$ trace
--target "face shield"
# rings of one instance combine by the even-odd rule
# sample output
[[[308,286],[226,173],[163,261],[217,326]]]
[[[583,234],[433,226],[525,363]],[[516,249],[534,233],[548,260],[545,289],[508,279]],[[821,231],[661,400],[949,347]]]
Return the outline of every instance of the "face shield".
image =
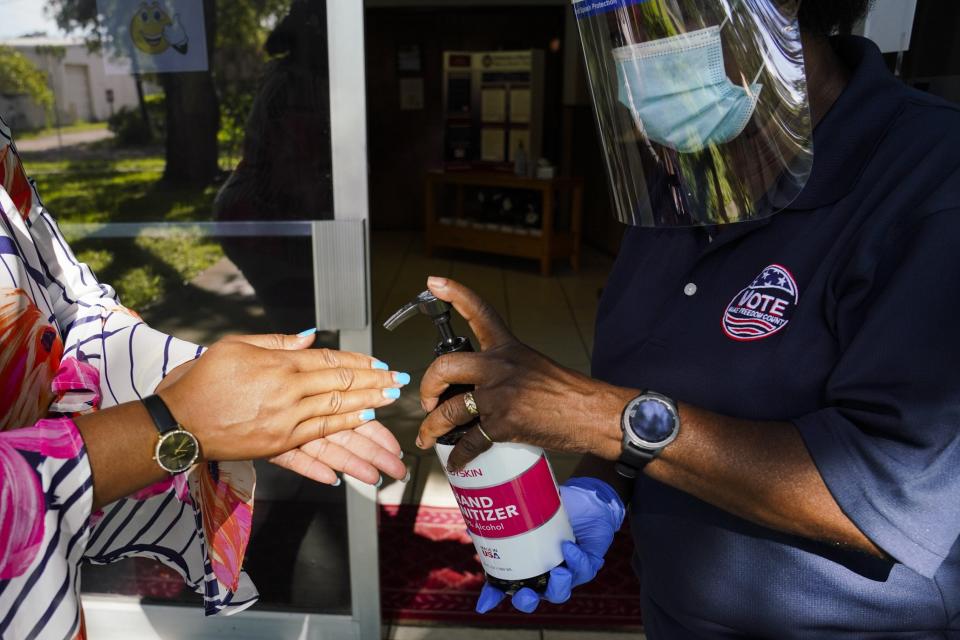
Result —
[[[796,18],[799,0],[573,0],[616,216],[626,224],[651,227],[714,225],[763,219],[787,207],[804,187],[813,163],[812,130],[801,41]]]

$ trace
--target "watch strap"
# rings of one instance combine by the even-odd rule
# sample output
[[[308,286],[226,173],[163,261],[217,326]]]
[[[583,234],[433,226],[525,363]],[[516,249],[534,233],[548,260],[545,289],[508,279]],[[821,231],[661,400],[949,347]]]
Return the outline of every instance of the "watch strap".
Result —
[[[169,432],[180,428],[180,426],[161,397],[157,395],[151,395],[141,400],[161,436]]]
[[[636,478],[646,465],[658,456],[660,449],[649,451],[638,448],[632,443],[624,441],[620,457],[616,463],[616,471],[622,476],[629,478]]]

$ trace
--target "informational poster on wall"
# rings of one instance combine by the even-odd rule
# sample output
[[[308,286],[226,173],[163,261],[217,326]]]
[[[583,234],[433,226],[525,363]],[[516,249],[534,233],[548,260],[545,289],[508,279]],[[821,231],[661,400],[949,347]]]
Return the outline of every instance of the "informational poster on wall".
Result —
[[[481,132],[481,160],[487,162],[503,162],[505,158],[505,129],[497,127],[484,127]]]
[[[502,88],[488,88],[481,91],[481,116],[483,122],[492,122],[497,123],[506,121],[506,90]]]
[[[168,73],[206,71],[208,66],[203,0],[97,0],[104,50],[105,72],[109,75],[128,75],[136,73]]]
[[[513,124],[525,124],[531,122],[531,92],[529,88],[515,88],[510,90],[510,122]]]
[[[420,110],[424,109],[424,89],[423,78],[418,77],[414,78],[401,78],[399,82],[400,96],[400,109],[405,111]]]

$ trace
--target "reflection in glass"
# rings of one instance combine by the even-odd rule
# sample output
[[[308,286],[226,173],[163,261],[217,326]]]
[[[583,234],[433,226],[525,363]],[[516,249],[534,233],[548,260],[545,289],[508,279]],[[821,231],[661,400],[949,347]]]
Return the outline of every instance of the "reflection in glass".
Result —
[[[319,485],[270,464],[258,462],[256,495],[251,538],[244,567],[260,593],[258,608],[333,613],[351,611],[345,495],[343,489]],[[221,254],[215,265],[180,286],[166,288],[139,310],[147,323],[161,331],[208,345],[227,334],[268,332],[269,325],[264,308],[237,267]],[[290,256],[293,262],[310,263],[311,225],[305,222],[255,222],[247,223],[130,223],[63,225],[71,245],[96,247],[111,259],[111,267],[119,273],[133,273],[145,257],[135,247],[159,242],[171,252],[178,247],[219,246],[231,238],[298,240],[306,255]],[[150,559],[136,559],[103,566],[85,566],[82,585],[86,593],[138,596],[144,603],[197,605],[199,596],[171,569]],[[151,257],[146,260],[155,269],[162,270]],[[311,282],[307,304],[313,306]],[[320,342],[319,346],[336,347],[334,342]]]
[[[326,14],[323,0],[267,0],[255,4],[206,0],[193,3],[203,8],[209,69],[194,73],[138,73],[137,80],[144,90],[142,109],[123,110],[111,124],[112,139],[24,158],[28,169],[39,182],[47,205],[57,215],[80,259],[89,262],[102,280],[116,286],[122,300],[160,330],[206,345],[229,333],[298,332],[315,325],[312,226],[306,221],[332,218],[332,197]],[[251,541],[245,567],[260,591],[260,608],[335,613],[351,611],[350,576],[344,489],[320,486],[271,465],[257,463],[258,480]],[[197,604],[198,595],[160,563],[141,559],[84,569],[84,592],[135,595],[148,602]],[[57,15],[81,25],[96,24],[95,2],[58,4]],[[334,334],[319,335],[318,346],[336,347]],[[190,37],[189,52],[202,45],[199,37]]]
[[[245,125],[241,160],[214,200],[214,216],[219,221],[331,219],[333,210],[325,1],[321,0],[297,0],[266,40],[266,52],[274,57],[268,64]],[[241,270],[263,303],[274,331],[295,333],[314,324],[312,280],[312,263],[299,238],[231,238],[224,241],[225,252]]]

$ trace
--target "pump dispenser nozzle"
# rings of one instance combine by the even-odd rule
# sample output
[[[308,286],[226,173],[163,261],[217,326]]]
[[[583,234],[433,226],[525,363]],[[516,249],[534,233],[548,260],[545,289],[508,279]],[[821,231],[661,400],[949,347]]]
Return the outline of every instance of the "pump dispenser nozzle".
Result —
[[[451,304],[437,298],[430,291],[424,291],[413,300],[402,307],[383,324],[385,328],[392,331],[404,322],[417,315],[424,315],[430,317],[438,330],[440,341],[434,351],[436,356],[459,351],[474,351],[469,339],[456,335],[451,325]]]
[[[425,291],[398,310],[384,324],[385,328],[392,331],[406,321],[418,315],[428,316],[437,328],[439,333],[439,342],[434,349],[434,355],[438,358],[446,354],[457,352],[474,352],[472,344],[468,338],[456,335],[451,325],[451,317],[452,305],[435,297],[431,292]],[[462,434],[479,422],[475,420],[470,423],[459,427],[439,438],[437,443],[455,445]],[[459,385],[451,385],[441,396],[440,402],[471,390],[473,386]]]

